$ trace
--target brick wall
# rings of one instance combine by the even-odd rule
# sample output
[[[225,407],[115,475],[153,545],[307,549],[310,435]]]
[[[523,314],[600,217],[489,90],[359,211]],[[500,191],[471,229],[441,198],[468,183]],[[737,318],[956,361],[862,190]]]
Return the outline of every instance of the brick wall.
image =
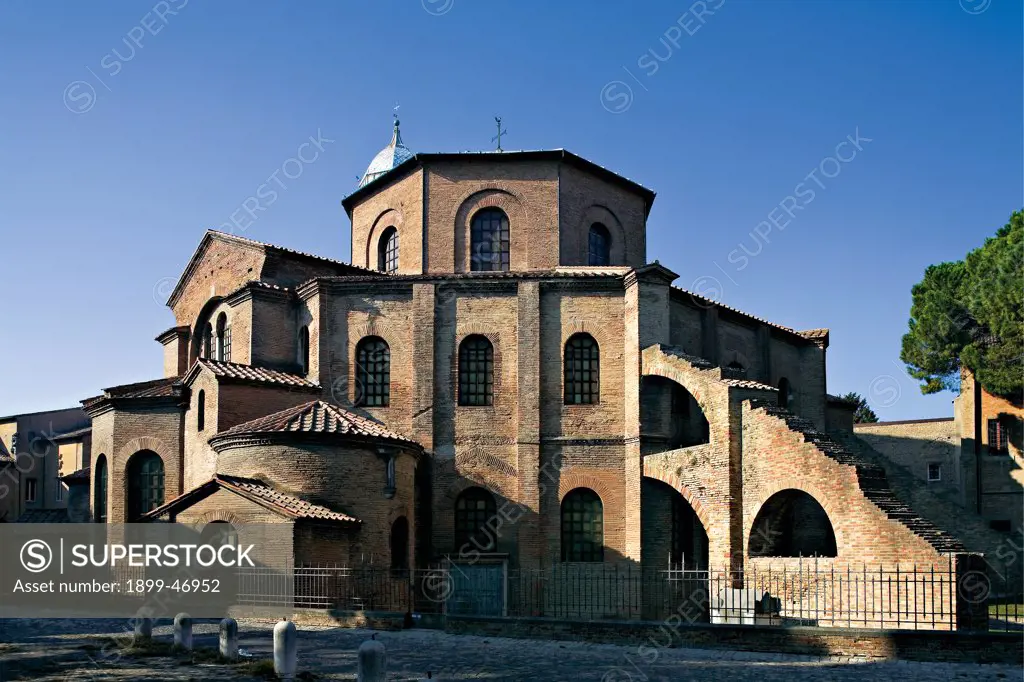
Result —
[[[381,234],[389,227],[396,227],[399,238],[399,272],[405,274],[421,273],[425,270],[424,257],[427,248],[423,222],[423,170],[417,170],[407,176],[389,184],[354,207],[352,215],[351,263],[373,269],[378,268],[378,247]]]
[[[368,562],[390,564],[390,526],[398,516],[405,516],[410,523],[410,537],[415,537],[415,518],[413,513],[415,456],[401,453],[396,461],[396,493],[392,499],[385,498],[383,492],[386,482],[386,462],[370,447],[296,443],[292,444],[268,444],[236,445],[220,448],[218,463],[219,473],[260,479],[285,492],[351,515],[363,522],[350,547],[352,554]]]
[[[610,264],[640,267],[646,264],[645,217],[644,200],[635,194],[574,167],[563,164],[559,170],[558,214],[560,258],[561,265],[588,265],[589,237],[590,226],[596,222],[602,223],[611,234]]]
[[[918,420],[907,422],[882,422],[870,424],[858,424],[854,426],[854,433],[871,447],[897,464],[907,469],[925,485],[944,489],[955,494],[960,494],[962,476],[960,458],[960,442],[953,419]],[[929,481],[929,466],[933,463],[940,465],[940,481]]]

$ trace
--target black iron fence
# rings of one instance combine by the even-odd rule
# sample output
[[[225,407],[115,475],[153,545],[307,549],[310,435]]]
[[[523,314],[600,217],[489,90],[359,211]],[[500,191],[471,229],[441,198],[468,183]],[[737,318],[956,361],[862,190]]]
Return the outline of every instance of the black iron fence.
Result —
[[[510,569],[504,563],[450,564],[427,569],[395,570],[378,567],[299,567],[288,573],[258,568],[241,571],[237,600],[244,605],[368,611],[437,613],[502,617],[533,617],[583,621],[600,620],[672,620],[677,623],[784,625],[894,629],[966,629],[1024,630],[1024,600],[1021,587],[990,573],[957,574],[952,560],[948,566],[911,567],[825,566],[812,562],[752,566],[743,571],[656,569],[629,564],[561,564],[539,569]]]

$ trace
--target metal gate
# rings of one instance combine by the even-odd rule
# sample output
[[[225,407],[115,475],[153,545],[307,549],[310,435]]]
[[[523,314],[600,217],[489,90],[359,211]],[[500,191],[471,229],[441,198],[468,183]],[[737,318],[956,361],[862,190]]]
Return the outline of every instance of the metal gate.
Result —
[[[445,602],[447,613],[459,615],[504,616],[506,600],[506,565],[502,563],[452,564],[448,567],[451,592]]]

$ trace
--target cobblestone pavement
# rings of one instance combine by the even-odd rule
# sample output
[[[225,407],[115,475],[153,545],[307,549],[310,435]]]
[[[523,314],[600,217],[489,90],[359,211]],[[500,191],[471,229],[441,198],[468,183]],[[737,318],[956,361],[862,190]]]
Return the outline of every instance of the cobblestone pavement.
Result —
[[[932,682],[936,680],[1022,680],[1021,666],[832,660],[815,657],[713,650],[662,649],[655,658],[641,657],[633,647],[568,642],[542,641],[451,635],[429,629],[375,633],[388,649],[389,680],[424,680],[428,671],[441,680],[536,681],[649,682],[723,680],[732,682],[857,681]],[[163,657],[134,660],[103,660],[92,644],[97,637],[124,635],[128,621],[102,620],[0,620],[0,680],[31,679],[49,682],[233,680],[249,679],[242,669],[221,665],[191,665]],[[355,680],[356,648],[373,633],[366,630],[300,627],[300,668],[326,680]],[[258,659],[271,656],[271,623],[241,622],[240,646]],[[197,647],[215,647],[217,626],[213,621],[200,621],[195,628]],[[171,625],[161,622],[153,631],[158,640],[170,641]]]

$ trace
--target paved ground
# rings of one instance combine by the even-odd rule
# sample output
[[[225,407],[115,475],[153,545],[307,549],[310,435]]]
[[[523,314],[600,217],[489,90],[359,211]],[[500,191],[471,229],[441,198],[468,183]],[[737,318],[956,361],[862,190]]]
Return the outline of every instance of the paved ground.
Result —
[[[631,647],[565,642],[532,641],[450,635],[428,629],[376,633],[388,650],[390,680],[425,680],[427,671],[433,672],[433,679],[550,682],[576,680],[599,682],[648,682],[726,680],[731,682],[866,681],[932,682],[936,680],[1022,680],[1022,667],[1009,666],[895,662],[837,661],[798,656],[709,650],[665,649],[643,658]],[[31,679],[43,682],[237,680],[254,678],[243,668],[214,664],[196,664],[168,657],[154,657],[136,660],[118,656],[116,646],[104,653],[96,644],[101,636],[124,636],[127,621],[103,620],[0,620],[0,680]],[[356,648],[372,634],[365,630],[302,627],[300,631],[300,669],[314,673],[316,680],[355,680]],[[242,622],[240,626],[240,645],[257,659],[268,658],[271,651],[271,624]],[[202,622],[196,625],[196,647],[216,646],[216,623]],[[160,625],[153,631],[158,641],[170,641],[170,625]]]

